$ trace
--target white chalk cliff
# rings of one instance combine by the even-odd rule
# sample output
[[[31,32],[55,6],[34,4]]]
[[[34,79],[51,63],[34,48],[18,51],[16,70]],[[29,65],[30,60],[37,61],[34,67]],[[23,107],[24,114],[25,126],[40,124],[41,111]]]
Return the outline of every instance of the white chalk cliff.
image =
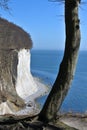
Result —
[[[33,80],[33,78],[30,72],[30,54],[28,50],[30,50],[32,46],[32,41],[30,35],[21,28],[18,26],[14,24],[9,22],[6,20],[2,18],[0,18],[0,115],[3,114],[8,114],[19,111],[25,107],[26,106],[24,98],[25,99],[27,96],[29,92],[29,95],[36,91],[36,86]]]
[[[18,55],[18,59],[17,74],[18,75],[17,78],[16,89],[17,93],[21,98],[25,99],[29,96],[36,92],[37,90],[37,86],[34,80],[30,70],[30,51],[25,49],[23,49],[19,51]]]

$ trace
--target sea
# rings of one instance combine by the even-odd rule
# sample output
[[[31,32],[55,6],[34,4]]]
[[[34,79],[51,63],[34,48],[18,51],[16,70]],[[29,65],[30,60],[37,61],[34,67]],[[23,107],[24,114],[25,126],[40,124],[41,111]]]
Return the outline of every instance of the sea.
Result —
[[[77,65],[76,70],[73,81],[72,82],[71,86],[65,99],[60,109],[60,112],[65,112],[82,113],[86,113],[87,115],[87,51],[80,51],[79,53]],[[59,50],[31,50],[31,72],[34,77],[36,77],[40,78],[42,83],[50,87],[51,90],[52,86],[54,83],[58,73],[60,64],[62,60],[64,52]],[[37,101],[40,105],[42,108],[47,98],[47,95],[44,96],[39,98],[38,97]]]

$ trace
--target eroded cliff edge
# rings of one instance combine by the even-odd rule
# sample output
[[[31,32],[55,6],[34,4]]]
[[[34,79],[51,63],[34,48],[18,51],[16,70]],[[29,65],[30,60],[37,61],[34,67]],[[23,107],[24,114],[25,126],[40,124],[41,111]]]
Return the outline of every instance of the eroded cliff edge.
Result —
[[[11,113],[13,111],[17,111],[21,109],[25,106],[25,104],[22,98],[19,97],[16,91],[15,85],[16,87],[17,73],[18,55],[19,50],[24,49],[31,49],[32,45],[32,41],[29,34],[27,33],[21,28],[12,23],[11,23],[4,19],[0,18],[0,114],[3,113],[5,114],[5,110],[3,108],[7,106],[5,105],[9,106],[5,109]]]

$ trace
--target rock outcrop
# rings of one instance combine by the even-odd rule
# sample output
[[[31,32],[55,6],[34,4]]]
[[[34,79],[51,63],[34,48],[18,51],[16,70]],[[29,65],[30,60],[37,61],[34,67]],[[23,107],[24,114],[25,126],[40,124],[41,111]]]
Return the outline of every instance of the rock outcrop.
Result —
[[[32,41],[29,34],[24,31],[24,30],[17,26],[9,22],[8,21],[1,18],[0,19],[0,112],[2,115],[3,111],[3,106],[7,105],[9,110],[8,110],[9,112],[7,113],[12,113],[9,111],[17,111],[21,109],[25,106],[25,104],[22,98],[19,97],[16,91],[15,85],[16,87],[17,73],[18,55],[18,51],[24,48],[26,49],[30,49],[32,46]],[[5,111],[4,109],[4,113],[5,115]]]

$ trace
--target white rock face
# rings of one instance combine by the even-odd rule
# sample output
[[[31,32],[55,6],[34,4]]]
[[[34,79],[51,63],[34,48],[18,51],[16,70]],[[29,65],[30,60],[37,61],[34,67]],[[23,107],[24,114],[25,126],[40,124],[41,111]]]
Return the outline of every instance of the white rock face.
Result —
[[[23,49],[18,52],[18,58],[17,73],[16,89],[18,95],[23,99],[24,99],[25,103],[26,103],[26,107],[23,109],[17,112],[18,111],[13,111],[13,109],[11,104],[12,103],[7,100],[6,102],[2,102],[0,105],[0,115],[10,114],[17,115],[17,116],[20,115],[32,115],[38,113],[39,109],[37,109],[37,105],[35,103],[35,99],[40,96],[45,94],[48,91],[46,86],[39,81],[39,79],[35,78],[34,79],[30,71],[30,51],[25,49]],[[2,86],[1,89],[2,91]],[[29,103],[29,107],[28,105]],[[14,105],[13,107],[15,107]]]
[[[29,96],[33,94],[37,91],[37,86],[31,74],[30,69],[30,51],[25,49],[23,49],[19,51],[18,56],[18,60],[17,73],[17,77],[16,90],[18,94],[21,98],[25,99]]]
[[[4,102],[0,104],[0,115],[8,114],[12,114],[13,112],[12,111],[9,107],[8,103],[6,102]]]

